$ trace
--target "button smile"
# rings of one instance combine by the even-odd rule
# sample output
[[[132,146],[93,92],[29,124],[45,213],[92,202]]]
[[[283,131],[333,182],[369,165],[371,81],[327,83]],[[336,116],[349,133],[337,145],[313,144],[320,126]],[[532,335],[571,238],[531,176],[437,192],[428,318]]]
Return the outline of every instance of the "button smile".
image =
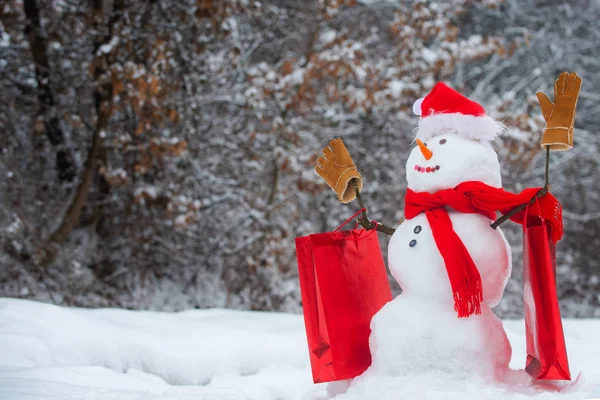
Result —
[[[433,167],[422,167],[418,165],[415,165],[414,170],[418,172],[425,173],[431,173],[440,170],[440,166],[438,165],[437,165]]]

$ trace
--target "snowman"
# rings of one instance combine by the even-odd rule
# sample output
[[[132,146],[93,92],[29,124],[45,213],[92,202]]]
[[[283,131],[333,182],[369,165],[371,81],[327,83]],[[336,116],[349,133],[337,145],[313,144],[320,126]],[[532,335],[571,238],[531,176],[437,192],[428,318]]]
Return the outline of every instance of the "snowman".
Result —
[[[498,379],[507,371],[511,355],[511,348],[502,324],[491,310],[499,303],[511,271],[511,251],[502,231],[491,227],[493,215],[474,209],[469,200],[455,197],[469,196],[468,190],[458,195],[454,189],[462,184],[501,189],[502,184],[498,156],[489,143],[503,130],[503,126],[487,115],[481,106],[442,83],[438,83],[426,97],[416,102],[412,110],[420,116],[417,132],[416,147],[412,150],[406,165],[408,187],[405,210],[406,220],[397,228],[390,241],[388,249],[388,266],[404,292],[382,308],[372,319],[370,344],[373,363],[368,371],[379,374],[402,375],[412,372],[437,370],[469,374],[475,372]]]
[[[437,83],[426,97],[415,102],[412,110],[420,117],[416,131],[416,144],[406,161],[407,187],[404,206],[405,220],[396,230],[369,220],[360,195],[362,179],[341,139],[333,139],[317,161],[316,171],[329,185],[343,204],[358,199],[362,216],[357,222],[369,231],[373,229],[392,235],[388,249],[388,267],[403,290],[402,294],[382,306],[382,301],[365,319],[370,322],[371,333],[361,346],[370,347],[371,363],[366,372],[351,382],[364,382],[363,389],[385,383],[368,378],[431,376],[431,372],[442,372],[465,377],[478,374],[485,379],[508,382],[527,377],[525,371],[510,371],[509,366],[512,350],[501,321],[491,310],[499,303],[511,272],[511,249],[497,223],[492,224],[498,212],[526,227],[528,237],[537,240],[537,246],[528,246],[530,254],[551,257],[550,243],[559,241],[563,233],[561,204],[548,191],[548,176],[545,188],[527,188],[517,195],[503,190],[498,156],[490,144],[505,128],[485,113],[483,107],[442,83]],[[536,274],[547,274],[535,283],[536,291],[532,291],[534,282],[525,283],[525,306],[527,318],[527,372],[538,379],[570,379],[557,299],[553,287],[551,266],[545,260],[530,260],[529,268],[539,267]],[[564,72],[555,83],[555,102],[540,92],[538,96],[547,125],[542,140],[548,169],[549,153],[553,148],[563,150],[571,147],[576,102],[581,80],[576,74]],[[360,286],[365,292],[378,293],[385,284],[371,279],[373,284]],[[363,261],[350,258],[337,266],[342,275],[354,262],[359,268]],[[351,380],[332,383],[329,388],[340,393],[347,389]],[[342,351],[330,365],[342,365],[353,358]],[[349,312],[338,325],[335,318],[326,323],[336,329],[353,320]],[[365,320],[363,310],[355,319],[358,325]],[[526,205],[534,203],[537,210],[532,212]],[[538,307],[544,307],[544,312],[537,314]],[[346,296],[355,296],[349,290]]]

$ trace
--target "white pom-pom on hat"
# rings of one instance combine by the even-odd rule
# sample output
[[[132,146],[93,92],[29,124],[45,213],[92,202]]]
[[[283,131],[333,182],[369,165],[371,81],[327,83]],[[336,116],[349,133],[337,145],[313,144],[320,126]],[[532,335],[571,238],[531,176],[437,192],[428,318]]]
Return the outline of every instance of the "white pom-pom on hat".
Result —
[[[424,98],[419,98],[413,103],[413,107],[412,108],[415,115],[421,116],[422,112],[421,110],[421,106],[423,102]]]

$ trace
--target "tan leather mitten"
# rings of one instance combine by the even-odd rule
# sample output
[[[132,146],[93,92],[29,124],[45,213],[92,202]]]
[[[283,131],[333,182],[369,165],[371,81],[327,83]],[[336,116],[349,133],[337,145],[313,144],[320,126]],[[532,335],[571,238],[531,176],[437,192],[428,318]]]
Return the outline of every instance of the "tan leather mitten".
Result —
[[[582,81],[580,77],[575,73],[562,72],[555,83],[554,90],[554,102],[551,101],[545,93],[541,92],[536,93],[540,104],[544,118],[546,121],[546,126],[541,143],[542,148],[550,147],[550,150],[557,151],[569,150],[573,145],[573,135],[577,101]]]
[[[357,183],[359,190],[362,190],[363,184],[361,175],[359,174],[353,161],[341,138],[337,138],[330,141],[329,145],[323,149],[323,154],[317,159],[316,171],[329,185],[336,193],[340,202],[347,203],[355,199],[356,195],[353,180]]]

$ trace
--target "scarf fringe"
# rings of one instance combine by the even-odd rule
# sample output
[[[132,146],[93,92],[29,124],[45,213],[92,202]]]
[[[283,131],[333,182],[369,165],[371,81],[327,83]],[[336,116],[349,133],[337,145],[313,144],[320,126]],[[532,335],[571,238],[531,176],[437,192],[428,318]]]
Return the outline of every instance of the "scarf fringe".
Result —
[[[458,279],[454,279],[450,278],[450,282],[453,290],[454,308],[459,318],[465,318],[475,314],[481,314],[481,304],[483,300],[483,290],[481,278],[479,272],[476,268],[470,268],[466,265],[463,265],[462,277]],[[457,277],[461,275],[456,275],[448,271],[449,277],[453,276]]]
[[[454,291],[454,310],[456,311],[459,318],[465,318],[470,316],[474,314],[481,314],[481,303],[483,300],[481,293],[483,292],[475,293],[469,293],[467,298],[461,298],[460,293]]]

